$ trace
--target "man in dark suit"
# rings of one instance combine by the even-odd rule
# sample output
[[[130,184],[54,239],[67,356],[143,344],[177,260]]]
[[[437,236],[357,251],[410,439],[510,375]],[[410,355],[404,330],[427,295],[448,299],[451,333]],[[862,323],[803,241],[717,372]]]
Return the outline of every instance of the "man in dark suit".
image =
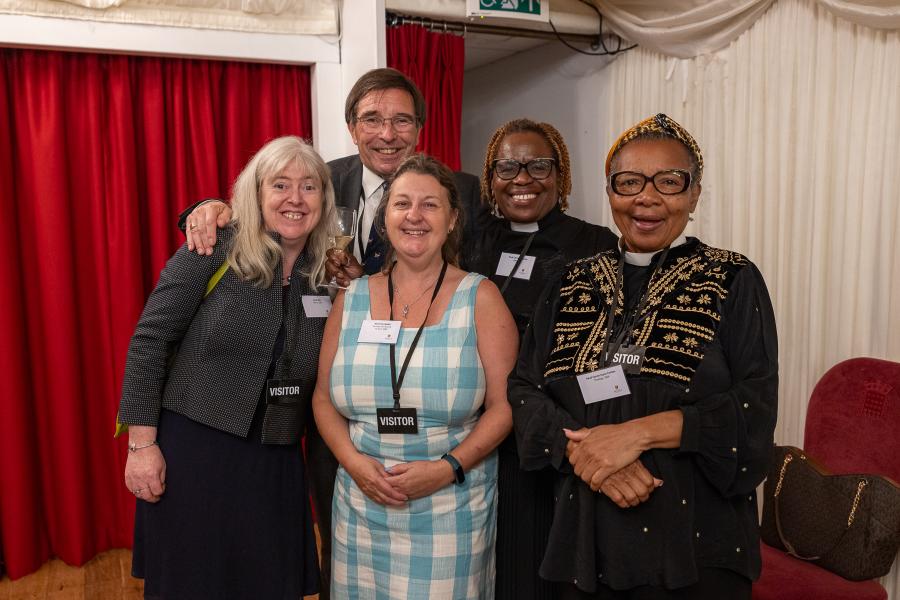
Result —
[[[345,118],[349,132],[358,150],[358,154],[330,161],[336,204],[357,209],[358,233],[353,242],[352,256],[346,255],[347,268],[358,273],[361,264],[365,274],[377,273],[383,265],[383,245],[380,235],[373,226],[375,214],[383,193],[384,185],[406,158],[413,154],[426,119],[426,108],[423,95],[413,82],[396,69],[381,68],[368,71],[354,85],[345,101]],[[321,541],[321,568],[322,580],[320,600],[329,600],[331,568],[331,507],[337,462],[313,424],[310,418],[306,442],[307,464]],[[216,227],[223,227],[231,217],[231,210],[221,200],[207,200],[183,213],[178,225],[186,232],[188,248],[202,254],[211,254],[216,238]],[[466,212],[463,239],[473,240],[481,207],[479,181],[474,175],[456,172],[455,181]]]
[[[354,84],[345,101],[345,120],[350,134],[358,150],[357,154],[329,161],[337,205],[356,209],[359,223],[357,237],[354,241],[352,255],[362,266],[366,274],[376,273],[383,266],[383,246],[378,232],[373,229],[374,216],[381,199],[384,182],[390,178],[402,162],[414,152],[427,116],[424,98],[417,86],[401,72],[389,67],[368,71]],[[203,201],[202,208],[182,217],[180,224],[184,230],[185,217],[189,221],[186,234],[189,249],[208,255],[215,242],[215,228],[225,226],[231,214],[222,201]],[[473,239],[481,207],[478,177],[457,171],[455,181],[466,212],[463,239]]]

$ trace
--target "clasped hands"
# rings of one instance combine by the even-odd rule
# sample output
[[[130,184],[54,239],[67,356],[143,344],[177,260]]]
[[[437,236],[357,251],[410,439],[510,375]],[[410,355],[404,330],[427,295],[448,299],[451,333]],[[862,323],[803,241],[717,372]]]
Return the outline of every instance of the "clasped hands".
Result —
[[[425,461],[416,461],[398,464],[386,469],[380,461],[368,455],[358,454],[351,460],[344,467],[367,497],[376,502],[388,506],[401,506],[409,500],[425,497],[450,484],[455,480],[453,469],[448,462],[443,460]]]
[[[639,445],[628,423],[616,425],[604,425],[572,431],[567,429],[563,430],[568,439],[566,453],[576,475],[584,481],[593,491],[602,493],[621,508],[633,507],[647,500],[652,492],[663,484],[662,480],[655,478],[638,459],[643,450]]]

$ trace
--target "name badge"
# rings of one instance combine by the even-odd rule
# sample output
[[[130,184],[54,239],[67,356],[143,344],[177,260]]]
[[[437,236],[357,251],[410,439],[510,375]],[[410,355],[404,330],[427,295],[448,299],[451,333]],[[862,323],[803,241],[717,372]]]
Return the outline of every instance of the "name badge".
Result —
[[[503,252],[498,263],[496,274],[502,276],[508,276],[517,262],[519,255],[514,253]],[[530,280],[536,257],[525,255],[513,277],[519,279]]]
[[[639,374],[644,358],[646,347],[642,346],[630,345],[628,346],[621,346],[613,357],[611,365],[621,365],[625,373],[630,374]]]
[[[415,408],[378,408],[376,412],[378,431],[381,434],[418,434],[417,416],[417,412]]]
[[[303,388],[303,379],[297,378],[291,379],[268,379],[266,385],[266,400],[267,404],[282,405],[287,406],[297,404],[301,402],[301,392]]]
[[[577,380],[586,405],[630,394],[630,390],[621,365],[616,365],[589,373],[578,375]]]
[[[307,295],[303,295],[302,300],[304,311],[307,317],[314,318],[322,318],[327,317],[331,312],[332,302],[329,296]]]
[[[358,343],[396,344],[401,326],[401,321],[379,320],[370,320],[368,319],[363,321],[358,338]]]

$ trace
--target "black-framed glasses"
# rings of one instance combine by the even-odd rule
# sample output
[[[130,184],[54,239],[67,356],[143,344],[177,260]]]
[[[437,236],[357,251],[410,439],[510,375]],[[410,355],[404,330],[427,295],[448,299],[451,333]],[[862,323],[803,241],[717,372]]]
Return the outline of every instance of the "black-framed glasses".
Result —
[[[536,158],[524,163],[513,159],[497,159],[493,161],[492,166],[493,171],[501,180],[510,180],[515,179],[523,167],[533,179],[540,180],[546,179],[551,173],[556,160],[553,158]]]
[[[369,115],[357,117],[356,121],[361,124],[364,130],[368,133],[377,133],[381,131],[385,123],[390,123],[394,130],[401,133],[406,132],[415,127],[417,121],[412,116],[406,115],[398,115],[393,117],[385,118],[378,115]]]
[[[658,192],[665,195],[673,195],[681,193],[688,189],[691,183],[691,174],[687,171],[677,169],[661,171],[649,177],[641,173],[625,171],[612,174],[609,179],[610,187],[616,194],[624,196],[635,196],[643,191],[648,181],[652,181],[653,185]]]

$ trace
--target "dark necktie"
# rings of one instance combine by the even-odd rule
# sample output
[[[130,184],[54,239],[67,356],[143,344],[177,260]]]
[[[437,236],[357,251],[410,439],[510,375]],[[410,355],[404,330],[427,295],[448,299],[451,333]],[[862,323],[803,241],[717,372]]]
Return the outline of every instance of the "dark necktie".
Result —
[[[368,234],[365,251],[362,255],[362,264],[365,274],[370,275],[379,272],[383,264],[384,260],[385,245],[377,226],[377,219],[374,219]],[[382,189],[382,198],[388,182],[384,182],[381,187]]]

